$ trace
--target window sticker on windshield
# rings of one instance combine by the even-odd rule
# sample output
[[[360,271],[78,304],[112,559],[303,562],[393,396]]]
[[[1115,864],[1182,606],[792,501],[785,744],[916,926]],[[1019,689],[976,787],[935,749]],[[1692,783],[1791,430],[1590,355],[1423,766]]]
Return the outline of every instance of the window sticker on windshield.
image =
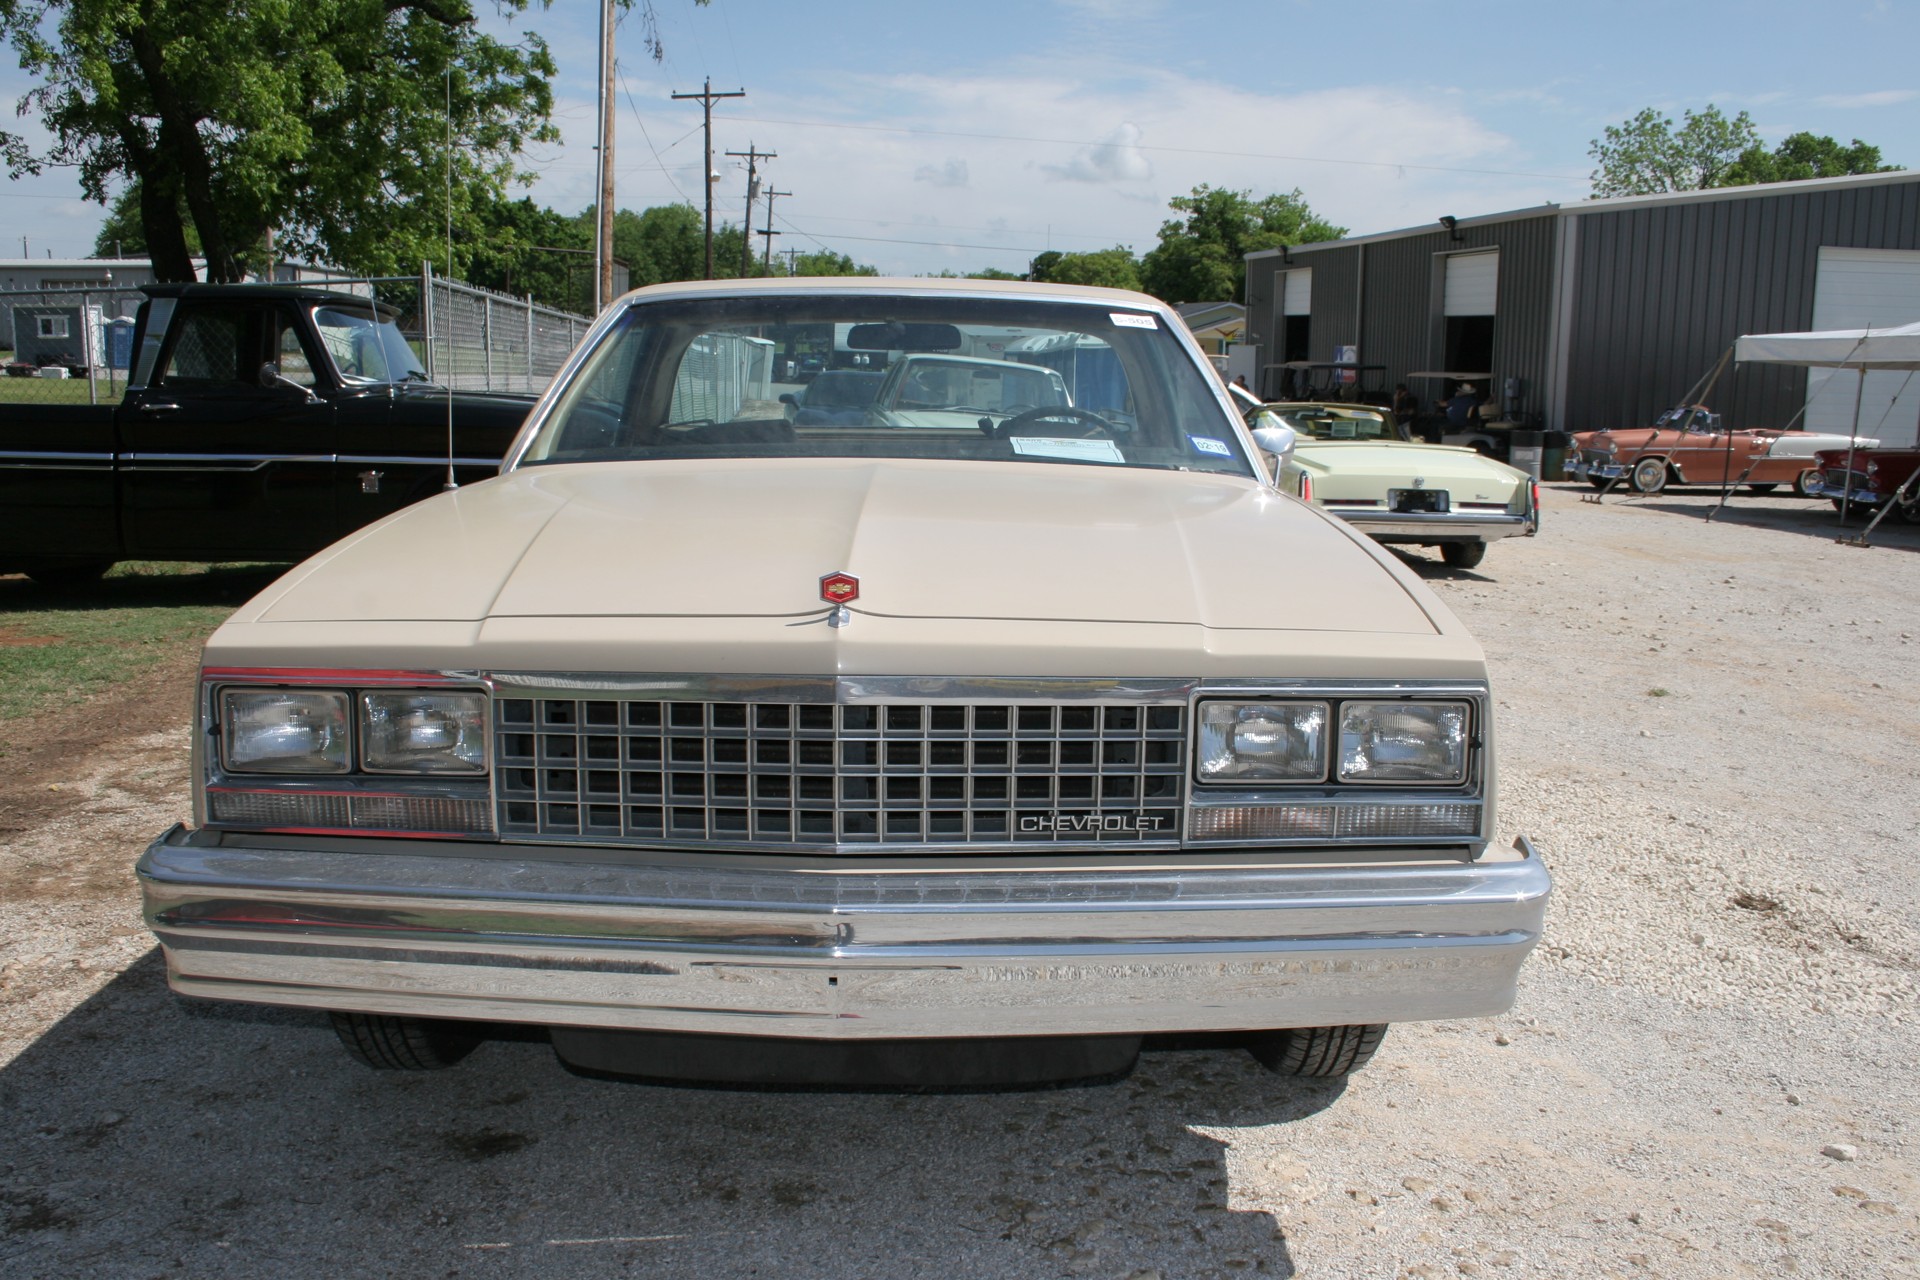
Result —
[[[1189,441],[1197,452],[1227,457],[1232,457],[1232,451],[1226,443],[1218,439],[1194,436],[1188,436]]]
[[[1088,440],[1064,438],[1014,437],[1011,441],[1014,454],[1077,461],[1124,463],[1124,456],[1111,440]]]
[[[1156,319],[1150,315],[1127,313],[1110,313],[1110,319],[1116,326],[1146,329],[1157,329]]]
[[[1352,421],[1342,421],[1336,420],[1329,423],[1330,437],[1334,439],[1351,439],[1356,438],[1357,432],[1356,424]]]

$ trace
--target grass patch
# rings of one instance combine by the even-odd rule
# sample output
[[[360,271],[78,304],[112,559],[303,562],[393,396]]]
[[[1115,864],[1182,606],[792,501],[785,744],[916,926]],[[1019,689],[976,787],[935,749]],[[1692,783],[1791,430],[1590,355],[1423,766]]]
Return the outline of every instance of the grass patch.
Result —
[[[20,577],[0,579],[0,721],[17,719],[49,708],[81,702],[114,686],[127,684],[195,650],[232,611],[280,573],[283,566],[185,564],[130,562],[121,564],[97,584],[83,590],[52,592]]]
[[[1662,698],[1671,696],[1671,691],[1663,687],[1655,687],[1646,691],[1646,696],[1654,698]]]
[[[88,379],[44,379],[37,377],[0,376],[0,403],[84,405],[91,403]],[[126,389],[125,377],[118,377],[111,383],[103,377],[97,381],[92,394],[100,405],[118,405]]]

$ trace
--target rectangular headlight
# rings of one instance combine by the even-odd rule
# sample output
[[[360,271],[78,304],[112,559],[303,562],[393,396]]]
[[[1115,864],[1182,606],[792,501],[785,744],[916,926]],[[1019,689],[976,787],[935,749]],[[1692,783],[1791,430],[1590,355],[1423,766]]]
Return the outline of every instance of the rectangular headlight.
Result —
[[[350,768],[351,723],[346,692],[300,689],[223,689],[220,716],[224,767],[235,772],[298,774],[345,774]]]
[[[1321,701],[1283,702],[1209,701],[1201,704],[1199,719],[1198,779],[1205,783],[1313,783],[1326,778],[1329,704]]]
[[[1470,708],[1467,702],[1343,702],[1339,730],[1337,778],[1342,783],[1408,783],[1451,785],[1465,782],[1470,744]]]
[[[362,766],[367,772],[386,773],[475,775],[487,772],[486,730],[487,696],[481,692],[378,691],[361,693],[361,710],[363,729]]]

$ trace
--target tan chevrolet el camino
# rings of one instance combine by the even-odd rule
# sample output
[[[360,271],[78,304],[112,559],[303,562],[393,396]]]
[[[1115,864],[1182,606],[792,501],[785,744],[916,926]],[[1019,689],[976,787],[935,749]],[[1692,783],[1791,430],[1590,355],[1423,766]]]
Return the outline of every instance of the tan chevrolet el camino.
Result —
[[[1488,1015],[1507,1009],[1550,891],[1539,857],[1496,825],[1493,710],[1481,648],[1413,574],[1363,536],[1273,487],[1269,459],[1291,447],[1285,427],[1248,433],[1173,311],[1131,292],[982,282],[795,279],[646,288],[608,310],[529,419],[496,477],[408,508],[299,565],[233,616],[206,645],[195,735],[196,823],[159,836],[138,864],[147,911],[178,993],[328,1011],[348,1050],[379,1068],[446,1066],[498,1021],[545,1025],[562,1060],[589,1071],[756,1079],[885,1078],[910,1059],[985,1081],[1124,1069],[1148,1033],[1222,1032],[1280,1072],[1336,1076],[1365,1062],[1390,1021]],[[892,369],[905,361],[911,382],[832,423],[796,424],[797,368]]]

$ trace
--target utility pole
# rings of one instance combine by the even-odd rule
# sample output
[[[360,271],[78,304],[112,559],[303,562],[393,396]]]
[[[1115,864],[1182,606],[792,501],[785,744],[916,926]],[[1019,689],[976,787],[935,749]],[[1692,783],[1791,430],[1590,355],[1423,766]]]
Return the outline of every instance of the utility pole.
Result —
[[[788,260],[787,267],[787,274],[790,278],[795,274],[797,259],[801,252],[798,247],[782,250]]]
[[[600,133],[597,161],[597,206],[595,256],[594,311],[596,315],[611,302],[613,289],[614,111],[615,30],[614,0],[601,0],[599,125]]]
[[[754,143],[750,142],[749,150],[745,153],[734,151],[725,152],[728,157],[749,158],[748,184],[743,229],[743,247],[740,277],[745,278],[750,275],[752,229],[751,225],[753,205],[759,194],[759,183],[757,171],[757,160],[777,158],[777,153],[759,153]]]
[[[767,204],[767,211],[764,229],[757,233],[766,239],[763,254],[763,271],[770,273],[770,262],[772,237],[782,233],[772,228],[772,217],[774,198],[789,196],[794,193],[773,190],[770,186],[765,193]]]
[[[713,102],[719,99],[746,96],[744,90],[714,93],[709,78],[704,81],[702,93],[676,93],[669,96],[675,100],[702,100],[704,111],[705,152],[705,279],[713,279],[713,184],[718,176],[713,169],[713,160],[711,127]]]

